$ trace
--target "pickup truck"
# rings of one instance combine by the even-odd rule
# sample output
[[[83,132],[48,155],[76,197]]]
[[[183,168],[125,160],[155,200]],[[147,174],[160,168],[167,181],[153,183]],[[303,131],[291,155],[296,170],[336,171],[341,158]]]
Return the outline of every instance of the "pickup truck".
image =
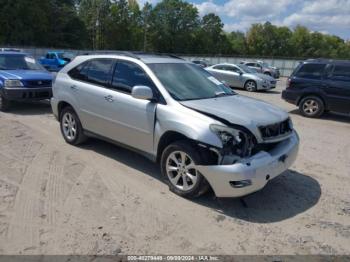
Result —
[[[68,53],[60,51],[49,51],[45,56],[40,58],[39,61],[40,64],[50,71],[58,71],[62,68],[73,59],[74,56],[70,53]]]

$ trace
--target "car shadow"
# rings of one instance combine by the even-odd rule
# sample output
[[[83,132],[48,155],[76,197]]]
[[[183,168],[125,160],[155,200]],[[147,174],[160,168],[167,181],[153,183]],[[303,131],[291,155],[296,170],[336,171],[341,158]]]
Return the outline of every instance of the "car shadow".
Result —
[[[197,199],[189,200],[196,204],[204,206],[216,211],[219,219],[224,215],[230,217],[250,222],[259,223],[271,223],[284,220],[295,216],[306,211],[315,205],[318,201],[321,195],[321,188],[318,182],[309,175],[306,175],[293,170],[288,170],[268,183],[268,184],[263,190],[243,198],[216,198],[213,192],[211,191]],[[164,182],[157,164],[134,152],[97,139],[89,139],[88,142],[80,147],[85,150],[90,150],[122,163],[160,181]]]
[[[269,94],[281,94],[281,92],[280,91],[272,90],[259,90],[258,92]]]
[[[324,120],[328,120],[340,122],[346,123],[350,123],[350,114],[346,114],[331,112],[326,112],[320,117],[316,119]],[[289,111],[289,113],[294,115],[298,115],[302,116],[297,108],[293,110]]]
[[[52,114],[52,111],[51,106],[49,101],[43,100],[45,101],[29,102],[11,102],[11,105],[8,111],[8,113],[16,114],[21,115],[39,115]]]
[[[224,198],[213,201],[216,198],[211,195],[207,195],[200,199],[196,200],[196,202],[217,211],[219,214],[246,221],[256,223],[271,223],[281,221],[295,216],[306,211],[317,204],[321,195],[321,188],[317,180],[308,175],[303,174],[293,170],[287,170],[282,174],[269,182],[262,190],[239,199],[229,198]]]

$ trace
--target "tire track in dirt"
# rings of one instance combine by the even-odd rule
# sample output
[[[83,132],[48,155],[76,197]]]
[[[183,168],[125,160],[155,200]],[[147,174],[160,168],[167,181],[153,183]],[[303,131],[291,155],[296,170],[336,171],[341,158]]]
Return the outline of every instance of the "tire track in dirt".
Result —
[[[55,219],[55,225],[54,229],[50,232],[46,232],[42,235],[41,239],[47,246],[45,250],[50,253],[57,254],[64,250],[69,253],[73,253],[72,247],[75,245],[71,242],[77,241],[77,239],[72,239],[71,235],[77,230],[75,222],[76,217],[81,216],[81,201],[82,197],[86,191],[89,183],[95,171],[89,168],[84,168],[81,173],[78,177],[74,185],[72,185],[70,192],[67,194],[65,199],[60,208],[60,213]],[[89,228],[85,228],[81,230],[86,233]]]
[[[62,190],[62,186],[63,164],[62,155],[57,151],[55,150],[50,152],[50,157],[48,163],[49,163],[48,170],[48,175],[46,191],[48,195],[48,199],[45,202],[47,213],[47,220],[50,225],[55,225],[58,214],[62,204],[62,196],[63,198]]]
[[[24,175],[24,177],[15,201],[14,213],[16,214],[12,218],[13,224],[10,224],[9,231],[9,242],[14,242],[15,240],[19,244],[17,246],[27,250],[27,251],[36,249],[35,244],[39,242],[39,235],[37,230],[33,229],[33,224],[39,223],[37,214],[40,189],[40,181],[42,173],[42,169],[46,166],[37,167],[36,162],[39,161],[43,163],[47,162],[47,153],[42,150],[41,149],[34,158],[31,165],[29,165]],[[28,190],[30,190],[31,194],[28,194]],[[22,190],[23,187],[27,190]],[[17,250],[19,253],[21,250]]]

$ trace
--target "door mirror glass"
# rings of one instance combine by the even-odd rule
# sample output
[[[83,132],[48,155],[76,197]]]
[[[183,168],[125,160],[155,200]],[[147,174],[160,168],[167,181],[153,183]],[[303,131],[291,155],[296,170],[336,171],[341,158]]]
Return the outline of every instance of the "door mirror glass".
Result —
[[[147,86],[134,86],[131,93],[132,97],[137,98],[135,99],[149,100],[153,100],[154,96],[153,97],[153,92],[151,88]]]

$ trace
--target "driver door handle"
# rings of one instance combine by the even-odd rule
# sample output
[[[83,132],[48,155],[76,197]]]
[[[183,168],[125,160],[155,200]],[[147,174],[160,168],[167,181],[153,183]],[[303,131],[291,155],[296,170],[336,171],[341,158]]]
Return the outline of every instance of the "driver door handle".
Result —
[[[75,91],[79,90],[77,89],[79,88],[75,85],[70,86],[71,89]]]
[[[110,95],[104,97],[106,101],[111,102],[115,101],[114,100],[112,96]]]

